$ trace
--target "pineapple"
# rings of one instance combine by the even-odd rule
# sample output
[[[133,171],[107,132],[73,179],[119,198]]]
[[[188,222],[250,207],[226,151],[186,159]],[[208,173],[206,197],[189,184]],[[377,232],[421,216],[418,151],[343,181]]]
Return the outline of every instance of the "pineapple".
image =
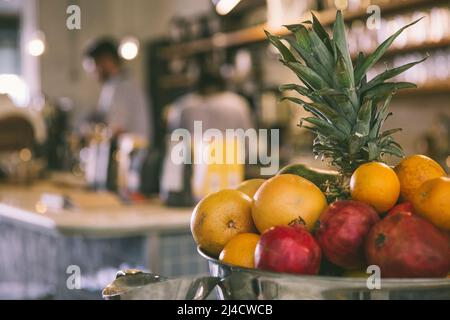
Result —
[[[382,130],[383,124],[390,115],[388,108],[393,94],[398,90],[417,87],[411,82],[387,82],[427,58],[395,68],[387,70],[369,81],[366,74],[380,59],[397,37],[407,28],[420,20],[415,21],[399,30],[385,41],[372,53],[366,57],[363,53],[359,53],[354,65],[348,48],[342,11],[338,10],[331,37],[320,23],[316,16],[312,13],[312,20],[299,24],[285,26],[293,34],[286,38],[290,45],[290,49],[283,43],[282,38],[266,32],[269,41],[277,48],[281,55],[280,61],[297,75],[303,85],[293,84],[285,84],[280,87],[281,91],[295,90],[303,98],[289,97],[284,98],[302,106],[312,116],[301,119],[300,126],[314,133],[313,152],[315,156],[327,161],[339,171],[341,178],[338,184],[329,183],[327,196],[333,198],[346,198],[348,194],[348,186],[351,175],[361,164],[373,161],[382,161],[383,156],[388,154],[403,158],[402,148],[391,136],[402,129]]]

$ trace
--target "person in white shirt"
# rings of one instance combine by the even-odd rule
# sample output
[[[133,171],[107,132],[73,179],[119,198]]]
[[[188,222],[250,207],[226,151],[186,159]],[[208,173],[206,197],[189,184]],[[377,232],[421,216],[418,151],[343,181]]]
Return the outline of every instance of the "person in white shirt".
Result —
[[[217,129],[223,132],[227,129],[242,129],[246,130],[254,127],[253,121],[249,104],[243,97],[233,92],[225,90],[224,82],[219,76],[211,72],[205,72],[200,78],[197,91],[181,97],[168,107],[168,123],[169,131],[179,128],[183,128],[192,133],[194,132],[194,121],[201,121],[203,124],[203,130],[212,129]]]
[[[98,104],[98,112],[101,116],[101,120],[109,127],[114,135],[118,135],[124,133],[129,133],[137,135],[145,139],[151,140],[152,136],[151,124],[151,114],[146,96],[143,91],[133,80],[129,74],[125,70],[118,52],[118,47],[114,40],[105,38],[97,41],[88,47],[84,55],[93,61],[95,66],[95,72],[99,80],[102,84],[102,88]]]
[[[216,73],[206,70],[204,70],[199,80],[196,92],[190,93],[183,96],[178,99],[172,104],[166,108],[166,112],[168,132],[166,154],[164,162],[161,183],[161,198],[169,204],[178,205],[187,205],[191,204],[190,199],[193,195],[191,189],[190,181],[191,177],[187,177],[192,173],[185,174],[185,170],[191,170],[189,167],[182,164],[176,164],[172,161],[171,156],[172,148],[178,143],[175,141],[171,141],[169,136],[175,130],[180,129],[184,129],[194,136],[195,128],[195,123],[201,122],[202,126],[202,133],[209,129],[216,129],[223,133],[228,129],[241,129],[246,130],[254,127],[251,111],[248,102],[241,96],[233,92],[226,90],[224,80]],[[201,173],[196,175],[195,172],[200,172],[192,169],[193,180],[203,175]]]

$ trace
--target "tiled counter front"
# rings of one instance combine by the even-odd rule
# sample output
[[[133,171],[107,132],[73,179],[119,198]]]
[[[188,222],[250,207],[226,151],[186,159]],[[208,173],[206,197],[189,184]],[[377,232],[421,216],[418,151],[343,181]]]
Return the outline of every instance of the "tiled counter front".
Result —
[[[170,277],[185,275],[203,274],[207,272],[207,263],[197,254],[194,241],[188,230],[170,232],[166,231],[159,233],[155,231],[146,235],[109,238],[103,238],[80,236],[66,236],[54,231],[35,227],[5,218],[0,217],[0,298],[13,299],[19,298],[32,299],[38,298],[59,299],[72,299],[76,298],[101,299],[101,289],[113,279],[117,270],[127,268],[135,268],[144,269]],[[81,289],[71,288],[77,284],[75,277],[79,269]]]

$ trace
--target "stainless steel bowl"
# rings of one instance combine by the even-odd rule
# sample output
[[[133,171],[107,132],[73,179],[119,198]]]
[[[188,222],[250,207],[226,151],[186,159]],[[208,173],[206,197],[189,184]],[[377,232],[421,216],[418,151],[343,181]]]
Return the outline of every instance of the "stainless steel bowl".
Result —
[[[226,300],[245,300],[249,299],[258,300],[271,300],[275,299],[286,300],[317,299],[362,300],[369,300],[388,299],[393,300],[402,299],[450,299],[450,279],[381,279],[381,289],[368,289],[367,280],[362,278],[331,277],[319,276],[299,276],[237,267],[225,264],[205,254],[202,250],[198,249],[199,254],[208,261],[211,276],[220,278],[221,282],[217,287],[218,298]]]
[[[384,299],[394,300],[419,299],[450,300],[450,279],[381,279],[381,289],[369,289],[366,279],[356,278],[314,276],[298,276],[290,274],[275,273],[252,269],[242,268],[225,264],[205,254],[200,248],[198,253],[208,261],[211,276],[184,277],[176,279],[168,279],[155,275],[132,270],[119,272],[116,280],[103,290],[104,299],[206,299],[215,288],[218,298],[224,300],[293,300],[316,299],[351,300],[377,300]]]

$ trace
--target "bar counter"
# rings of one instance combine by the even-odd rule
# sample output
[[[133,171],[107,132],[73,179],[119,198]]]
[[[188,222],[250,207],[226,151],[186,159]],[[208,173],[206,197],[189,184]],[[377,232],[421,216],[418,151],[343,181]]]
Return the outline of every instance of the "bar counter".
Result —
[[[197,254],[189,226],[192,208],[167,208],[157,199],[152,199],[139,204],[125,205],[111,194],[87,192],[71,187],[60,187],[52,181],[44,181],[27,186],[0,184],[0,297],[19,298],[72,298],[76,297],[101,298],[100,291],[111,280],[118,269],[129,268],[138,268],[171,277],[203,273],[207,272],[207,265]],[[44,193],[66,194],[77,200],[80,205],[70,209],[52,209],[43,205],[40,201]],[[67,283],[72,271],[71,265],[81,270],[81,289],[72,289]]]
[[[59,210],[42,208],[39,203],[41,195],[46,192],[51,193],[54,188],[51,184],[46,182],[26,187],[0,185],[0,216],[6,218],[35,227],[57,232],[64,235],[70,235],[100,237],[120,237],[134,235],[142,235],[152,231],[185,230],[189,228],[190,218],[192,209],[168,208],[162,205],[160,201],[156,199],[148,200],[145,204],[131,205],[119,204],[111,204],[112,197],[99,195],[110,203],[90,206],[83,208],[65,209]]]

